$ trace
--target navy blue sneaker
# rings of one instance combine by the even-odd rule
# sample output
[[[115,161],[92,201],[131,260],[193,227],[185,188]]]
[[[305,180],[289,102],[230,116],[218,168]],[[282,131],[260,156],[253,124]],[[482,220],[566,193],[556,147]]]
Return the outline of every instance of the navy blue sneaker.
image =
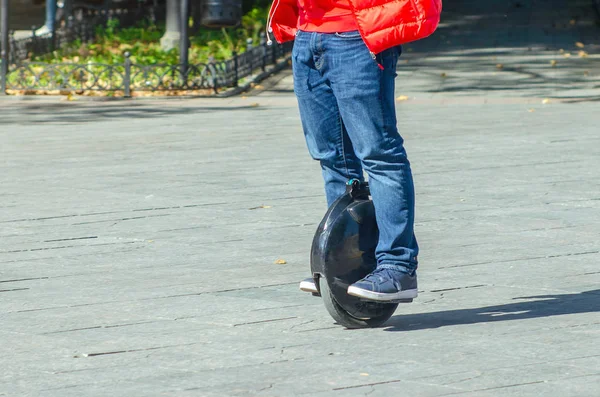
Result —
[[[417,277],[415,272],[412,276],[402,272],[384,268],[378,268],[364,278],[349,286],[347,291],[349,295],[355,296],[367,300],[385,302],[411,300],[417,297]]]

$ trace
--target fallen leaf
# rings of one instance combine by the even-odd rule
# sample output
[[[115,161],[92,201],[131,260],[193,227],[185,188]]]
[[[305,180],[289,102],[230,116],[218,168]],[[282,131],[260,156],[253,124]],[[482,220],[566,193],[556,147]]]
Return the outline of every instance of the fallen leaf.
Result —
[[[402,95],[398,97],[395,99],[398,101],[405,101],[409,99],[409,97],[404,95]]]
[[[581,42],[576,42],[575,45],[576,46],[579,48],[583,48],[586,46]]]
[[[565,50],[564,49],[560,49],[559,51],[561,54],[565,52]]]
[[[369,374],[367,373],[360,373],[360,376],[369,376]]]
[[[262,89],[265,88],[261,85],[258,84],[253,88],[258,89]]]
[[[248,106],[253,107],[258,107],[259,105],[259,103],[252,103]]]
[[[571,54],[569,53],[565,53],[562,55],[566,58],[570,58],[571,56]]]
[[[447,74],[444,72],[439,75],[443,78],[447,77]]]
[[[503,69],[504,65],[503,67],[503,64],[500,64],[500,63],[496,65],[496,68],[499,69]]]
[[[546,104],[550,103],[550,99],[546,98],[542,100],[542,104]]]
[[[582,50],[578,52],[578,56],[581,58],[586,58],[588,57],[588,53]]]
[[[274,262],[276,264],[284,264],[288,263],[286,261],[282,259],[279,259]]]
[[[249,208],[249,210],[264,209],[268,209],[273,207],[269,205],[262,205],[260,206]]]
[[[528,112],[532,113],[536,111],[535,110],[534,108],[530,108],[529,110],[528,108]]]
[[[589,71],[585,71],[583,72],[584,76],[588,76],[589,75]]]
[[[241,99],[247,99],[247,96],[241,96]]]
[[[551,60],[550,63],[552,67],[555,67],[557,65],[557,61],[555,60]]]

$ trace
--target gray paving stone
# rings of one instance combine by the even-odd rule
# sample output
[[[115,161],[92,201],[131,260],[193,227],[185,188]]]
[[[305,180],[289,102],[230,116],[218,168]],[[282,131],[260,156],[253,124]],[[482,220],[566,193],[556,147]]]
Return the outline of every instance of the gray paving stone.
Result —
[[[427,396],[597,396],[600,382],[600,274],[598,270],[600,221],[600,142],[598,33],[586,1],[555,1],[552,8],[533,0],[516,3],[464,1],[445,4],[444,24],[434,37],[407,47],[399,68],[397,95],[409,98],[397,102],[399,122],[414,170],[417,194],[417,234],[420,241],[420,296],[412,305],[403,305],[382,328],[350,331],[335,325],[319,299],[299,292],[296,284],[308,274],[308,253],[314,230],[326,208],[318,164],[309,159],[304,143],[288,70],[246,96],[221,100],[139,100],[127,102],[61,101],[57,98],[0,100],[0,368],[0,396],[102,396],[106,395],[181,396],[404,395]],[[576,41],[584,42],[588,57],[578,57]],[[571,51],[570,59],[558,50]]]

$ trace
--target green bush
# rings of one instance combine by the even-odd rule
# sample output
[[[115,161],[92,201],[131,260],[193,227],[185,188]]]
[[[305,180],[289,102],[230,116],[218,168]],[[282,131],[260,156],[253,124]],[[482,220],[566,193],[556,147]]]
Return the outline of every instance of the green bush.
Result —
[[[134,27],[120,28],[118,20],[114,19],[109,21],[107,25],[96,29],[95,40],[91,43],[73,42],[49,54],[34,56],[29,60],[36,62],[57,63],[107,64],[124,63],[124,52],[130,52],[132,63],[141,64],[179,64],[179,52],[178,48],[167,51],[163,51],[160,46],[160,39],[164,33],[164,26],[157,26],[144,21]],[[241,52],[245,51],[247,39],[251,38],[256,45],[259,41],[261,33],[265,26],[268,9],[254,7],[244,15],[240,27],[217,30],[202,29],[190,39],[189,63],[206,63],[211,58],[218,60],[229,59],[234,51]]]

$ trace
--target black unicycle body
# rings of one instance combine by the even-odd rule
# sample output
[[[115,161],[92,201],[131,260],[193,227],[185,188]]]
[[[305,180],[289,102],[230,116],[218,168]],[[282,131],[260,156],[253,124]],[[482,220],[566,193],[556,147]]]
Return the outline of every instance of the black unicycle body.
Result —
[[[347,183],[346,193],[333,203],[326,213],[315,234],[311,250],[311,272],[327,310],[337,323],[349,328],[377,327],[386,322],[393,314],[399,303],[383,303],[364,300],[347,294],[348,286],[361,279],[374,270],[376,266],[375,251],[379,235],[373,203],[370,198],[368,183],[352,180]]]

